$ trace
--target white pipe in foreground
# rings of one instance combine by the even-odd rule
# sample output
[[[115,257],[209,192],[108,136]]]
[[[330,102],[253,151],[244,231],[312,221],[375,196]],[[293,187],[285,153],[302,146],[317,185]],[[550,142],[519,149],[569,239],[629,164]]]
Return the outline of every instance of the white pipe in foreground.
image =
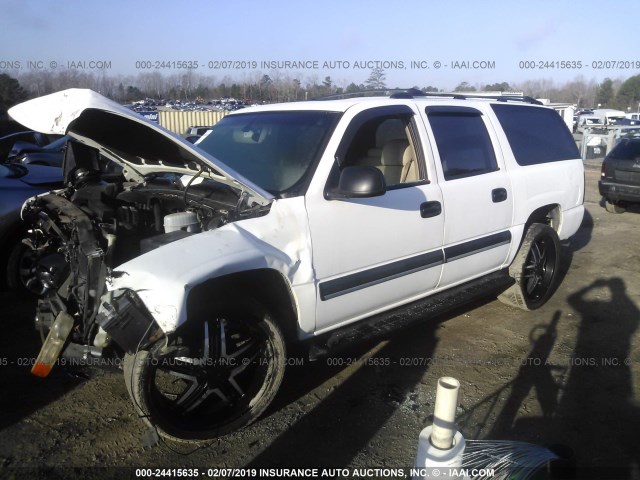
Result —
[[[458,400],[458,395],[460,387],[460,382],[456,379],[452,377],[443,377],[438,380],[435,405],[433,427],[431,435],[431,443],[437,448],[447,450],[453,446],[453,440],[457,429],[455,423],[455,417]]]
[[[438,380],[433,425],[423,429],[419,436],[418,448],[415,465],[418,473],[413,475],[414,480],[426,480],[440,474],[442,468],[460,468],[462,464],[462,459],[465,449],[465,440],[461,433],[456,430],[455,417],[460,383],[457,379],[450,377],[443,377]]]

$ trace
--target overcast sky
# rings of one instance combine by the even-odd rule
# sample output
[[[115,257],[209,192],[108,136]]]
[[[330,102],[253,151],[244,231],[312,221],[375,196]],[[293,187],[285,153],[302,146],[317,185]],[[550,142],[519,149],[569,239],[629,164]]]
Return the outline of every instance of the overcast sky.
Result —
[[[97,1],[91,0],[0,0],[0,72],[9,73],[17,66],[23,71],[30,67],[59,69],[78,68],[86,70],[97,65],[108,65],[110,74],[135,74],[140,71],[159,71],[165,74],[177,73],[179,61],[199,62],[197,72],[221,79],[226,75],[239,80],[258,73],[321,80],[328,74],[336,84],[365,83],[373,65],[385,66],[387,87],[433,86],[451,89],[464,80],[475,86],[504,81],[512,83],[530,79],[550,79],[561,84],[582,75],[584,79],[627,78],[640,72],[640,49],[638,45],[638,1],[631,0],[617,2],[552,0],[516,2],[498,1],[469,1],[445,2],[388,0],[382,1],[317,0],[311,2],[287,0],[222,2],[217,0],[128,0]],[[264,61],[304,62],[276,72],[264,65]]]

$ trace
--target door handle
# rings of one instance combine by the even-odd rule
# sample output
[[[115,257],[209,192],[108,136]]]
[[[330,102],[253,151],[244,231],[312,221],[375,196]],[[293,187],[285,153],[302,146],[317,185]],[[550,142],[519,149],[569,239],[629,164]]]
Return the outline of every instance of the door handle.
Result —
[[[492,200],[494,203],[498,203],[506,200],[508,195],[507,194],[507,190],[504,188],[497,188],[493,190],[492,191]]]
[[[425,202],[420,205],[420,213],[422,218],[426,218],[438,216],[442,213],[442,207],[440,201],[428,201],[430,202]]]

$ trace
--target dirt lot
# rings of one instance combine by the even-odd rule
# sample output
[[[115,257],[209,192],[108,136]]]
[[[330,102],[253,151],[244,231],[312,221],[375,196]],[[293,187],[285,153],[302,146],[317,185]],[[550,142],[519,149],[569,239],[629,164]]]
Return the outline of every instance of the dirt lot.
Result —
[[[454,375],[462,384],[458,426],[466,438],[516,439],[543,445],[562,443],[574,448],[581,478],[640,478],[640,358],[638,324],[640,320],[640,212],[611,215],[600,206],[597,192],[598,162],[587,161],[586,219],[577,235],[564,247],[566,276],[554,297],[545,307],[533,313],[518,312],[491,299],[437,319],[431,319],[380,342],[356,348],[336,358],[289,367],[284,384],[273,406],[256,424],[195,451],[180,445],[153,444],[152,437],[135,415],[119,370],[67,370],[58,367],[46,381],[30,376],[28,364],[38,353],[38,338],[32,330],[33,303],[18,300],[8,293],[0,293],[0,317],[4,332],[0,339],[0,477],[71,478],[74,474],[65,467],[268,467],[393,468],[413,466],[419,431],[430,423],[437,377]],[[134,477],[130,470],[92,469],[89,474],[119,478]]]

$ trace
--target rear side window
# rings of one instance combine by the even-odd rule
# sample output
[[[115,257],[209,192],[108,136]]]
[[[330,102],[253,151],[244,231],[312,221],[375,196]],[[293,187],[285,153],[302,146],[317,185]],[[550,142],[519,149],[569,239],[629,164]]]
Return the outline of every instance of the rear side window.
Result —
[[[474,109],[466,108],[449,108],[427,107],[427,114],[435,139],[441,162],[445,180],[452,180],[486,173],[498,170],[494,150],[480,112]]]
[[[523,166],[558,161],[581,158],[573,137],[559,114],[552,109],[519,105],[493,104],[492,107],[502,126],[518,164]]]

